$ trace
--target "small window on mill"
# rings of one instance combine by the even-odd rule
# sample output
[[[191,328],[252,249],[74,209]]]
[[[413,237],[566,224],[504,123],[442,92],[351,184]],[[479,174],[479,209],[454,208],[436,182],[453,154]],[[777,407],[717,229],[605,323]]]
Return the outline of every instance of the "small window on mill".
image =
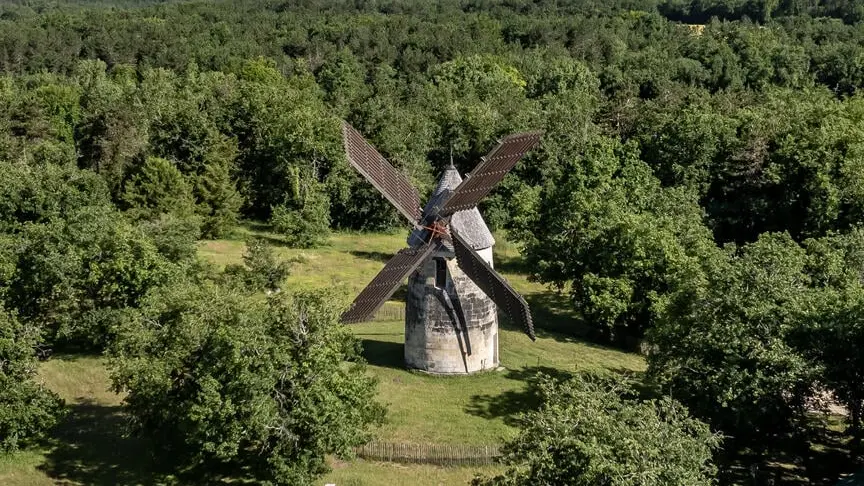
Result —
[[[435,280],[435,285],[437,288],[444,289],[446,288],[447,268],[446,261],[442,258],[434,258],[435,263],[436,267]]]

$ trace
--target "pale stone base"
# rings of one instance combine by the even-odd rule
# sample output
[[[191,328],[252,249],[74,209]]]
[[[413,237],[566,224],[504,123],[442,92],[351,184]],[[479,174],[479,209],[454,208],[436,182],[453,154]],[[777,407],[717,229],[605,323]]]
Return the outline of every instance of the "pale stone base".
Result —
[[[469,374],[499,368],[497,307],[460,269],[453,258],[446,255],[437,255],[447,261],[447,277],[446,288],[435,287],[436,262],[431,258],[409,277],[406,307],[405,350],[405,361],[408,368],[439,375]],[[491,249],[482,256],[491,259]]]

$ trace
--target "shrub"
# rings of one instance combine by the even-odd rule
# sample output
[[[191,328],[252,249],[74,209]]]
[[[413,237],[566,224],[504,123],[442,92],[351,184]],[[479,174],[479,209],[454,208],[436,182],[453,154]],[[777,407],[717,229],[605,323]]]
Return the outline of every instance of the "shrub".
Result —
[[[320,246],[325,240],[329,232],[330,217],[329,212],[329,200],[326,194],[320,191],[310,191],[303,202],[294,207],[284,204],[274,207],[272,212],[271,221],[274,231],[282,235],[288,246],[294,248],[310,248]]]
[[[169,161],[158,157],[148,157],[135,174],[126,182],[122,196],[123,201],[127,206],[131,215],[137,219],[155,219],[164,213],[171,213],[183,218],[190,218],[194,213],[194,201],[191,188],[180,171]]]
[[[520,435],[505,445],[503,462],[509,466],[504,474],[491,478],[476,478],[474,486],[515,485],[632,486],[711,485],[716,471],[711,461],[712,451],[718,443],[718,438],[710,433],[707,425],[689,417],[685,408],[669,398],[641,401],[625,398],[634,394],[633,390],[613,380],[593,375],[579,375],[568,381],[560,382],[541,376],[538,387],[542,401],[540,409],[523,416]]]
[[[15,451],[41,437],[56,424],[63,411],[63,401],[55,394],[33,381],[36,374],[36,362],[34,350],[39,340],[39,332],[33,327],[22,324],[12,315],[0,306],[0,391],[0,449],[0,453],[7,453]]]
[[[8,277],[7,303],[23,321],[38,324],[49,343],[59,340],[101,348],[110,338],[113,311],[136,306],[149,289],[163,284],[179,271],[179,267],[162,256],[152,241],[123,219],[122,215],[110,209],[98,207],[82,209],[64,219],[54,218],[42,224],[31,224],[24,226],[12,248],[11,260],[15,266]]]
[[[305,485],[327,470],[326,454],[350,455],[353,447],[367,441],[370,427],[382,421],[383,408],[374,401],[375,383],[360,362],[358,342],[338,320],[340,309],[333,305],[333,296],[325,292],[293,294],[281,293],[265,301],[226,287],[207,286],[174,288],[154,292],[143,311],[125,324],[110,359],[115,390],[128,393],[125,402],[135,432],[152,438],[167,463],[205,483],[222,473],[246,477],[257,484]]]
[[[244,265],[238,265],[234,264],[226,266],[225,273],[238,281],[249,290],[258,291],[277,291],[282,282],[290,273],[291,262],[279,261],[274,254],[270,245],[264,240],[260,238],[252,238],[246,242],[247,249],[243,256]]]

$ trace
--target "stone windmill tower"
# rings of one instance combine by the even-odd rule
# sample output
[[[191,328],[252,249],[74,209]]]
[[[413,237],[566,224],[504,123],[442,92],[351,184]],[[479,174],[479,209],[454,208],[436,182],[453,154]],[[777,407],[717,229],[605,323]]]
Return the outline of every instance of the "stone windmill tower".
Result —
[[[399,172],[347,123],[343,125],[343,140],[349,162],[393,204],[414,225],[408,239],[409,247],[398,252],[360,294],[341,318],[344,323],[368,321],[401,284],[409,276],[405,331],[405,359],[407,367],[440,374],[466,374],[498,367],[498,327],[497,312],[499,308],[524,330],[531,339],[535,338],[530,311],[526,302],[493,268],[492,257],[493,238],[475,205],[515,166],[522,156],[540,140],[540,132],[519,133],[505,137],[498,144],[464,180],[452,164],[442,174],[429,202],[421,211],[419,194],[404,175]]]

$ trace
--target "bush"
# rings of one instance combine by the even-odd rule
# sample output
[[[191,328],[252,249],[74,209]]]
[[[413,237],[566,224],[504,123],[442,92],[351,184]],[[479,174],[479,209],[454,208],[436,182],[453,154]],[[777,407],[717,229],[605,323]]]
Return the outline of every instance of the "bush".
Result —
[[[273,208],[270,222],[276,232],[282,235],[288,246],[294,248],[311,248],[319,246],[324,243],[329,232],[330,217],[329,212],[329,199],[325,193],[311,190],[303,202],[293,208],[285,204],[280,205]]]
[[[170,213],[164,213],[152,220],[139,221],[138,226],[153,242],[160,253],[169,260],[173,262],[187,262],[193,260],[197,253],[197,241],[201,234],[197,221],[193,219],[179,217]]]
[[[228,164],[215,162],[208,165],[200,176],[196,180],[196,195],[200,202],[198,210],[202,217],[202,234],[208,238],[217,238],[223,235],[238,223],[239,212],[244,200],[236,187],[236,183],[231,177]]]
[[[8,257],[15,269],[9,267],[7,303],[23,321],[40,325],[44,337],[50,342],[64,341],[80,345],[103,347],[110,338],[115,310],[136,306],[149,289],[163,284],[179,272],[180,268],[162,256],[152,241],[125,220],[117,211],[98,207],[82,209],[64,219],[53,218],[42,224],[28,224],[20,231]]]
[[[170,161],[156,157],[148,157],[138,170],[125,184],[122,198],[133,218],[138,219],[157,219],[162,213],[170,213],[182,218],[191,218],[195,211],[192,189],[182,174]]]
[[[25,223],[42,223],[52,218],[64,218],[84,207],[108,207],[111,203],[108,190],[102,179],[91,171],[80,170],[72,165],[55,166],[49,165],[34,167],[18,163],[0,162],[0,231],[17,232]]]
[[[58,396],[33,381],[36,371],[36,362],[34,350],[39,340],[39,332],[33,327],[23,325],[12,315],[0,306],[0,373],[0,431],[0,453],[13,452],[41,437],[56,424],[63,411],[63,402]]]
[[[505,445],[503,462],[509,467],[504,474],[491,478],[478,478],[472,483],[476,486],[516,485],[627,486],[685,486],[712,485],[715,469],[711,461],[712,451],[718,444],[718,438],[710,433],[707,425],[689,417],[685,408],[669,398],[641,401],[625,398],[634,394],[633,390],[613,379],[602,378],[596,375],[579,375],[568,381],[560,382],[541,376],[538,387],[542,401],[541,408],[522,417],[520,435]]]
[[[281,283],[290,273],[291,262],[278,261],[269,244],[261,238],[252,238],[246,242],[247,249],[243,256],[244,265],[231,264],[225,267],[225,274],[239,281],[246,289],[256,291],[277,291]]]
[[[338,322],[341,309],[333,304],[333,296],[325,292],[275,295],[267,301],[226,288],[208,285],[155,291],[140,314],[126,323],[111,355],[112,379],[117,392],[128,392],[125,402],[135,432],[151,438],[167,463],[204,483],[218,475],[244,476],[257,484],[305,485],[327,471],[326,454],[350,455],[353,447],[368,440],[369,428],[383,419],[383,408],[375,402],[375,383],[360,362],[359,345],[351,333]]]

